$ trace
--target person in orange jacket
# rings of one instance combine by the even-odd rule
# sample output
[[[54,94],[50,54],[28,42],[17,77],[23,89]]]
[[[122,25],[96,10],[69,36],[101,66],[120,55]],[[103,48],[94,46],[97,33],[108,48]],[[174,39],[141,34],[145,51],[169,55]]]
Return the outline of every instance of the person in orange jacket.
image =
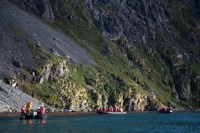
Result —
[[[32,102],[31,100],[28,104],[27,102],[26,108],[27,114],[31,114],[30,113],[32,109]]]

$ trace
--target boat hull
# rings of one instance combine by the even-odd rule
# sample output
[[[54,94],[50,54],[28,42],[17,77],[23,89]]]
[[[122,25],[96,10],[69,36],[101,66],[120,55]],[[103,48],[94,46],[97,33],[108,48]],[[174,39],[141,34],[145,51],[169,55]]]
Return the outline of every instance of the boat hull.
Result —
[[[109,114],[113,115],[122,114],[127,114],[127,112],[116,112],[104,111],[98,110],[97,113],[100,114]]]
[[[21,114],[20,117],[20,119],[46,119],[47,117],[46,113],[45,115],[39,115],[33,116],[25,114]]]
[[[159,113],[173,113],[173,111],[172,110],[169,110],[165,111],[156,111]]]
[[[42,115],[40,114],[36,111],[31,111],[31,113],[29,114],[20,114],[20,119],[46,119],[47,117],[47,115],[45,114]]]

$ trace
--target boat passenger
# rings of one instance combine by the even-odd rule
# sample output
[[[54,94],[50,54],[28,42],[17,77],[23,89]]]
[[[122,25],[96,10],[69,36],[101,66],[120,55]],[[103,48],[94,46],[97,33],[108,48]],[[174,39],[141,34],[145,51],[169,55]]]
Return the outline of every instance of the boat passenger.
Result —
[[[119,108],[119,112],[123,112],[123,109],[121,108]]]
[[[32,102],[31,100],[28,104],[27,102],[26,108],[27,114],[31,114],[30,113],[32,109]]]
[[[119,108],[117,106],[116,108],[116,112],[119,112]]]
[[[113,107],[111,105],[111,108],[110,106],[108,110],[111,112],[113,112]]]
[[[114,105],[113,110],[114,113],[116,111],[116,107]]]
[[[112,113],[113,111],[113,107],[111,105],[110,110]]]
[[[40,114],[43,115],[45,114],[45,108],[43,104],[40,109]]]
[[[170,107],[168,107],[167,110],[168,111],[172,110],[172,108]]]
[[[101,107],[100,110],[101,111],[104,109]]]
[[[168,111],[167,110],[166,106],[165,108],[164,106],[164,112]]]
[[[24,105],[23,105],[21,109],[21,114],[26,114],[26,109]]]

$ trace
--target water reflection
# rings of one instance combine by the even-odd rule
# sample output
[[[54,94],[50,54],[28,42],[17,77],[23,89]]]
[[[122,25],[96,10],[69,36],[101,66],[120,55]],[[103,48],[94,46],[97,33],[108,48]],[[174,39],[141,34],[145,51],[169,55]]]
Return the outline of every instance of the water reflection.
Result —
[[[32,125],[33,124],[33,120],[31,119],[29,120],[27,120],[27,124]]]
[[[27,119],[29,120],[21,120],[23,121],[23,125],[24,124],[32,125],[33,124],[33,120],[31,119]]]
[[[41,119],[40,122],[41,124],[45,124],[46,123],[46,119]]]
[[[30,119],[26,120],[22,120],[23,125],[24,124],[31,125],[35,123],[44,124],[46,123],[46,119],[41,119],[37,120],[33,119]]]
[[[27,119],[29,120],[23,120],[23,124],[26,124],[27,126],[27,131],[25,132],[30,133],[32,133],[33,125],[33,120],[31,119]]]

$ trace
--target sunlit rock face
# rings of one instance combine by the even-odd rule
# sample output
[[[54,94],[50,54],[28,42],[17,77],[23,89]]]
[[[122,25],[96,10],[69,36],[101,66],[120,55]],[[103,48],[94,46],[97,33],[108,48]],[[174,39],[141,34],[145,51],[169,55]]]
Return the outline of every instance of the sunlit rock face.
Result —
[[[167,44],[177,50],[177,55],[169,55],[170,57],[167,61],[172,68],[170,70],[175,72],[174,76],[178,75],[178,76],[174,78],[176,93],[180,99],[189,99],[192,90],[199,90],[199,79],[197,74],[192,79],[192,74],[187,72],[191,68],[187,68],[183,65],[186,57],[188,61],[195,60],[198,64],[200,60],[198,53],[187,53],[180,46],[176,36],[178,31],[173,23],[173,21],[176,17],[177,10],[170,6],[171,0],[166,1],[168,4],[161,0],[136,0],[132,1],[124,0],[85,0],[85,5],[91,14],[95,26],[102,31],[103,35],[113,42],[117,42],[125,48],[131,48],[137,49],[136,45],[147,46],[148,57],[158,53],[155,48],[148,48],[148,44],[155,45],[159,45],[159,42],[165,40]],[[75,43],[69,43],[63,38],[63,42],[59,35],[51,34],[55,32],[51,30],[46,38],[47,28],[43,25],[37,30],[32,30],[29,36],[33,36],[39,44],[44,45],[54,54],[64,56],[68,59],[78,64],[83,62],[86,64],[92,64],[88,57],[86,58],[80,54],[84,50],[73,48],[68,48],[68,46],[75,46]],[[10,0],[20,6],[24,10],[30,12],[39,16],[48,22],[54,22],[55,14],[52,9],[56,10],[55,5],[51,5],[55,0],[40,0],[42,1],[32,0],[27,1],[25,0],[20,1],[18,0]],[[70,107],[82,108],[91,106],[88,101],[88,96],[85,88],[80,88],[75,91],[73,89],[77,87],[72,83],[68,83],[73,86],[62,94],[60,98],[66,99],[72,104],[66,105]],[[129,110],[145,110],[145,108],[153,109],[155,106],[150,100],[147,104],[148,99],[147,95],[140,95],[133,97],[121,97],[111,104],[125,107]],[[58,76],[68,75],[67,70],[63,69],[65,64],[61,64],[56,65],[50,64],[44,67],[39,83],[40,83],[53,77],[52,73]],[[200,44],[200,38],[199,33],[200,25],[198,21],[195,21],[191,30],[184,38],[191,42],[197,46]],[[68,7],[71,8],[80,8],[79,4],[84,1],[63,0],[58,2],[60,10],[64,12],[59,18],[69,20],[71,15],[65,7],[64,4],[73,3],[74,7]],[[199,19],[200,2],[196,0],[179,0],[185,2],[191,11],[191,14],[198,19]],[[15,34],[21,35],[20,31],[23,33],[27,33],[25,29],[32,29],[26,27],[23,22],[20,27],[15,21],[12,26],[14,27]],[[26,55],[26,61],[14,59],[13,65],[18,68],[22,67],[26,62],[33,64],[29,58],[28,60]],[[101,105],[109,103],[109,94],[103,101],[99,98],[104,94],[99,94],[97,102]],[[27,25],[34,24],[32,27],[35,29],[37,22],[25,19]],[[187,77],[188,75],[189,79],[188,82],[180,81],[176,80],[182,77]],[[103,51],[109,55],[114,55],[111,49]],[[146,68],[144,59],[140,59],[139,63]],[[76,95],[70,96],[69,93],[73,90]],[[18,37],[15,39],[20,41],[25,40]],[[8,29],[2,26],[5,32]],[[13,40],[7,38],[6,45],[8,44],[8,40]],[[179,75],[181,68],[184,71]],[[10,10],[17,14],[16,10]],[[0,34],[4,37],[4,31]],[[52,48],[52,46],[56,47],[59,49]],[[39,33],[44,30],[46,32]],[[156,99],[156,95],[152,96]],[[14,14],[13,16],[9,18],[14,18]],[[180,14],[184,16],[186,14]],[[69,53],[65,52],[69,50]],[[166,78],[166,83],[168,82]]]

